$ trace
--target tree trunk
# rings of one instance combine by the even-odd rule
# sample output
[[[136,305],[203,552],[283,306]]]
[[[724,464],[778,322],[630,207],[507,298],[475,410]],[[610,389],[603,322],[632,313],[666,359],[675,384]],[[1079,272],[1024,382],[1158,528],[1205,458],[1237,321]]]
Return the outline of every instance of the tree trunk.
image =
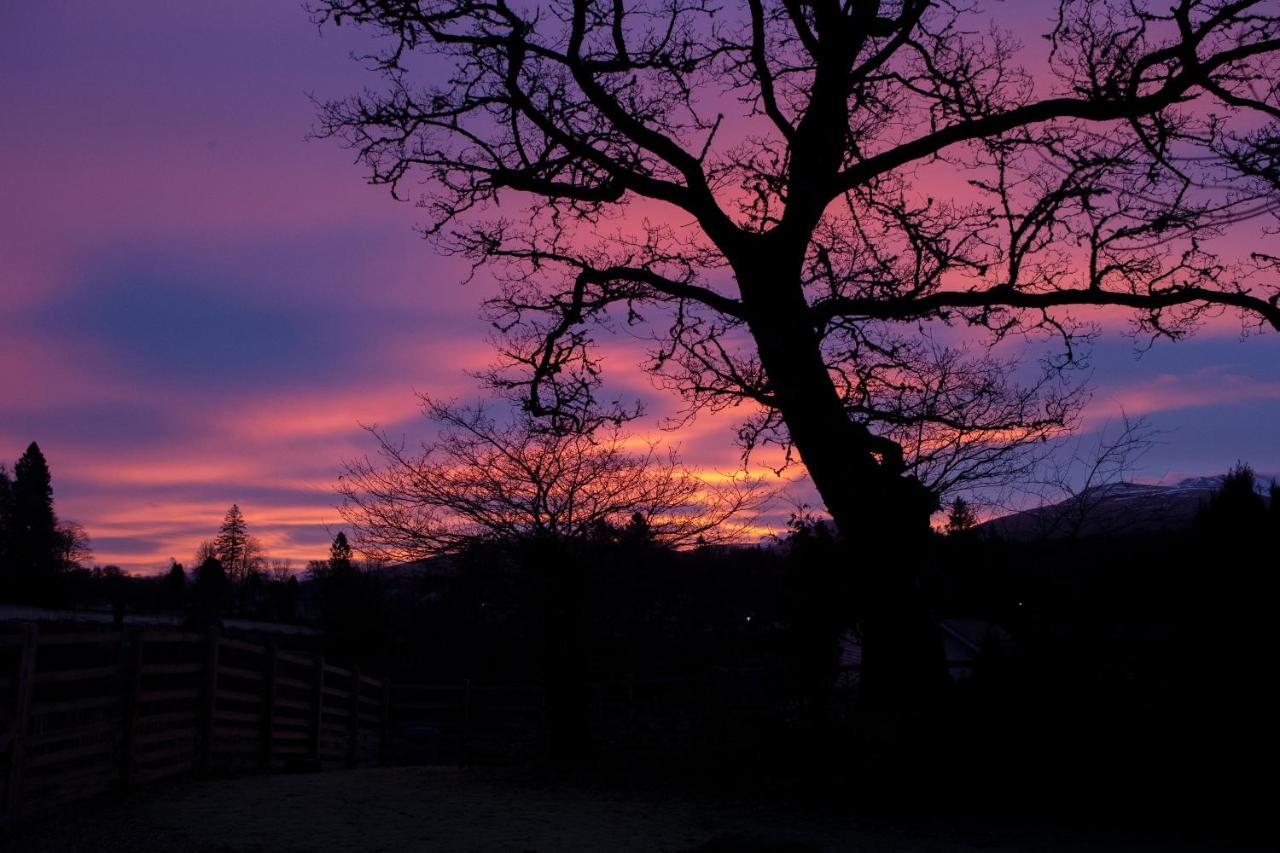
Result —
[[[850,570],[855,572],[856,601],[850,603],[860,617],[863,646],[862,696],[870,704],[904,709],[921,707],[941,684],[945,674],[940,638],[917,585],[927,559],[930,517],[938,506],[937,497],[903,469],[901,448],[849,419],[825,364],[800,283],[800,261],[775,251],[757,257],[749,270],[739,270],[739,281],[749,313],[748,320],[773,394],[791,440],[838,529]]]

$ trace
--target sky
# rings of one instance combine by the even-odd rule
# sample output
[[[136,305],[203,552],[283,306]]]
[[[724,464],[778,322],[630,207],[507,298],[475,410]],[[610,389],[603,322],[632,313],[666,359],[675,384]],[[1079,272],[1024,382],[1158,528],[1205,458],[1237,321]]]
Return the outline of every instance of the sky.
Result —
[[[488,289],[483,278],[464,287],[458,262],[437,256],[415,231],[415,209],[364,183],[364,171],[336,143],[306,139],[316,117],[312,99],[348,95],[371,81],[349,55],[362,44],[347,30],[317,32],[297,0],[229,0],[204,4],[143,0],[52,0],[0,6],[0,359],[0,459],[11,464],[34,439],[52,466],[58,515],[86,526],[97,561],[144,573],[190,557],[235,501],[271,555],[301,565],[323,554],[340,524],[334,485],[343,461],[374,450],[363,425],[376,424],[411,439],[421,434],[414,392],[466,397],[477,393],[470,375],[492,358],[478,308]],[[1240,459],[1267,473],[1280,466],[1280,335],[1240,338],[1238,326],[1223,323],[1179,344],[1161,344],[1137,360],[1131,341],[1109,336],[1094,351],[1094,393],[1084,424],[1093,430],[1125,413],[1145,416],[1164,435],[1136,474],[1152,482],[1220,472]],[[688,463],[707,468],[734,468],[732,413],[702,420],[674,437]],[[650,431],[675,403],[634,376],[651,415],[636,428]],[[628,379],[636,368],[619,349],[605,366]],[[1036,19],[1036,4],[1018,4],[1018,16]]]

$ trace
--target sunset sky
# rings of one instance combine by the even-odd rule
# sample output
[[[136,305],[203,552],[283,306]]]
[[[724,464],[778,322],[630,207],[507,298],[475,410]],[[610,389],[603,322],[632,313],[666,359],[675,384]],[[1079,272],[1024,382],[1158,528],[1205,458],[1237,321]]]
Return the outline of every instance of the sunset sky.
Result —
[[[419,435],[414,390],[443,396],[476,394],[468,373],[490,360],[485,324],[476,315],[486,282],[462,286],[460,265],[440,257],[414,232],[415,209],[364,183],[364,171],[334,142],[305,140],[316,114],[308,95],[340,97],[371,81],[349,57],[358,36],[345,30],[316,32],[297,0],[231,0],[201,4],[139,0],[6,3],[0,17],[0,457],[10,465],[32,439],[39,442],[51,464],[59,516],[83,523],[92,538],[96,562],[154,572],[171,556],[185,562],[235,501],[272,555],[302,563],[323,553],[338,524],[333,485],[342,460],[373,449],[360,424],[379,424],[396,434]],[[1108,336],[1094,353],[1094,396],[1085,422],[1093,429],[1126,410],[1169,432],[1143,462],[1142,478],[1159,482],[1220,472],[1240,459],[1269,474],[1280,465],[1280,335],[1240,338],[1238,322],[1224,320],[1186,343],[1162,344],[1137,361],[1131,341]],[[701,421],[676,436],[687,462],[728,470],[736,464],[731,415]],[[606,367],[650,401],[647,430],[675,405],[634,372],[634,358],[618,351]],[[1028,2],[1017,9],[1024,21],[1047,20],[1049,5]]]

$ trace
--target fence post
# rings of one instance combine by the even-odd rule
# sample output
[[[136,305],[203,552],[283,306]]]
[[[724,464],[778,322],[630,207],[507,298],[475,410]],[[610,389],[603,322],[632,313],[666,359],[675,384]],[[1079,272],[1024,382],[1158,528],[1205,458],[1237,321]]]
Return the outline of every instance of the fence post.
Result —
[[[356,666],[350,670],[350,699],[348,729],[348,754],[347,763],[349,767],[357,767],[359,754],[359,739],[360,729],[359,722],[361,689],[362,687],[360,667]]]
[[[123,707],[120,780],[122,788],[130,785],[135,762],[135,744],[140,702],[146,631],[141,629],[122,636],[122,650]]]
[[[385,764],[391,764],[391,683],[389,678],[384,677],[382,687],[380,749],[379,747],[380,763]]]
[[[317,769],[321,768],[321,751],[323,716],[323,705],[325,673],[325,664],[323,655],[317,655],[315,659],[315,678],[312,707],[312,717],[310,729],[311,741],[309,745],[309,750],[316,763]]]
[[[17,811],[20,804],[25,754],[25,743],[28,736],[36,662],[36,655],[38,639],[38,629],[36,623],[26,623],[23,627],[23,636],[17,673],[15,718],[13,726],[13,738],[10,750],[10,764],[4,795],[5,814],[12,817]]]
[[[470,678],[464,678],[462,689],[462,740],[461,747],[463,764],[469,763],[470,741],[471,691],[471,682]]]
[[[260,760],[264,771],[269,772],[273,769],[273,752],[275,717],[276,685],[278,662],[276,641],[273,639],[268,642],[263,656],[264,666],[263,692],[262,735]]]
[[[635,746],[635,724],[636,716],[635,693],[635,676],[634,671],[629,671],[627,675],[626,688],[626,719],[625,742],[629,757]]]
[[[205,649],[205,664],[199,762],[199,772],[206,776],[211,772],[216,710],[216,702],[218,679],[220,631],[215,625],[209,628],[206,634]]]

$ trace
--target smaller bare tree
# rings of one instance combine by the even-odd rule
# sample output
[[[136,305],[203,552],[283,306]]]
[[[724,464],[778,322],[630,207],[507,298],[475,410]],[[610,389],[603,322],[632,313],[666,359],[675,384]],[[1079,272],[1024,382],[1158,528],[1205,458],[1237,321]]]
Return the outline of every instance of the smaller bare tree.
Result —
[[[72,521],[61,521],[56,528],[57,536],[58,560],[63,570],[69,570],[75,568],[92,559],[93,553],[90,537],[84,527],[80,523]]]
[[[378,460],[367,457],[347,463],[340,481],[341,513],[363,554],[383,560],[410,560],[458,552],[479,543],[582,542],[638,519],[654,542],[674,547],[739,540],[747,533],[748,518],[768,497],[757,483],[742,477],[705,478],[683,466],[674,451],[663,451],[657,444],[637,440],[613,424],[551,431],[523,412],[506,423],[497,421],[482,407],[459,407],[421,396],[424,415],[440,428],[435,440],[410,450],[375,427],[368,428],[379,444]]]

